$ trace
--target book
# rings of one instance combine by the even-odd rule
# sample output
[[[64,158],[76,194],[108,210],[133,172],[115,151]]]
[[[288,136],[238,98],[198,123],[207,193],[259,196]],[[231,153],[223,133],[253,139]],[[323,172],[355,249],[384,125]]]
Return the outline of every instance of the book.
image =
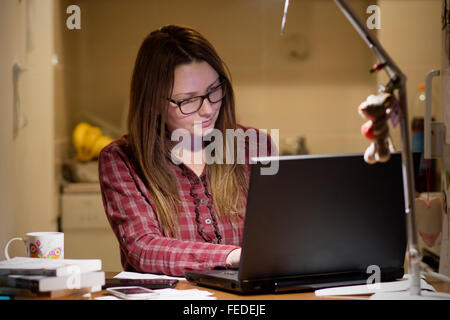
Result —
[[[26,289],[15,288],[7,287],[0,286],[0,295],[3,296],[15,297],[18,296],[27,298],[36,297],[37,297],[37,294]]]
[[[9,260],[0,261],[0,276],[5,275],[31,275],[54,276],[58,277],[72,275],[75,268],[79,268],[79,272],[83,273],[96,271],[100,271],[102,267],[101,259],[46,259],[23,257],[16,257]]]
[[[91,288],[71,289],[55,290],[44,292],[34,292],[28,289],[8,287],[0,287],[0,296],[6,296],[12,299],[16,299],[17,296],[20,299],[60,299],[64,297],[77,298],[81,299],[85,298],[89,298],[89,294],[96,291]]]
[[[105,284],[105,273],[102,271],[97,271],[93,272],[89,272],[63,276],[58,276],[28,275],[7,275],[0,276],[0,286],[7,286],[22,289],[27,289],[33,292],[46,292],[60,290],[68,290],[87,288],[98,288]]]

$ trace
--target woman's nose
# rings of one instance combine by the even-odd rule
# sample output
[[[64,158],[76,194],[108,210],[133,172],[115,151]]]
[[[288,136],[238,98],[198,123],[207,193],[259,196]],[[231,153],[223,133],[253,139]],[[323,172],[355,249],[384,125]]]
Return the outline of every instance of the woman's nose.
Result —
[[[209,101],[208,99],[204,99],[202,104],[199,110],[198,111],[199,115],[203,117],[208,117],[213,111],[213,107]]]

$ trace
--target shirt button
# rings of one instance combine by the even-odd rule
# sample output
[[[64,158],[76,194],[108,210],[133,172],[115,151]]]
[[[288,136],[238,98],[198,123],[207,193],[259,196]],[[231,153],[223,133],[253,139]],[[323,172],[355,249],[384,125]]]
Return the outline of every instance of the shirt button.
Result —
[[[201,204],[205,204],[206,202],[207,201],[203,198],[200,200]]]
[[[121,237],[121,243],[124,244],[125,244],[126,240],[125,237]]]
[[[207,219],[206,218],[205,223],[209,225],[210,223],[211,225],[211,219]]]

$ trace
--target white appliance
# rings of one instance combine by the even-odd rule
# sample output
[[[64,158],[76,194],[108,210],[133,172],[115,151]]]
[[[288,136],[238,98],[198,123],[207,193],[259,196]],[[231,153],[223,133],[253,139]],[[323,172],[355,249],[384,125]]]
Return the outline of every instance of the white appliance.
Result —
[[[102,201],[99,183],[70,183],[63,186],[61,196],[61,228],[65,235],[65,257],[73,259],[102,259],[102,269],[105,271],[121,271],[120,253],[117,240],[107,220]]]

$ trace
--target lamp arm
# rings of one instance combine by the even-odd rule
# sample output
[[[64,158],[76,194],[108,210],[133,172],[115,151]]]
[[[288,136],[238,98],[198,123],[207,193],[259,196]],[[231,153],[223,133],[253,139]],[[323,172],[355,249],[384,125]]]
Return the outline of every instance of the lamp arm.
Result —
[[[390,57],[376,38],[372,37],[368,31],[344,0],[333,0],[358,33],[374,53],[380,63],[384,65],[384,69],[395,86],[391,88],[386,88],[390,91],[398,90],[398,98],[402,113],[402,117],[400,121],[401,134],[403,147],[402,150],[402,163],[403,183],[405,206],[405,212],[407,220],[409,271],[411,275],[410,290],[410,295],[420,295],[421,291],[420,284],[420,268],[421,254],[418,245],[418,240],[416,226],[414,198],[415,194],[414,176],[412,155],[410,141],[410,135],[408,121],[408,112],[406,94],[406,77]]]
[[[406,78],[403,74],[399,68],[386,52],[377,39],[370,34],[367,29],[364,25],[349,6],[344,0],[333,0],[336,4],[350,23],[365,42],[369,48],[373,51],[379,62],[386,65],[385,69],[390,79],[397,77],[404,78],[406,84]]]

